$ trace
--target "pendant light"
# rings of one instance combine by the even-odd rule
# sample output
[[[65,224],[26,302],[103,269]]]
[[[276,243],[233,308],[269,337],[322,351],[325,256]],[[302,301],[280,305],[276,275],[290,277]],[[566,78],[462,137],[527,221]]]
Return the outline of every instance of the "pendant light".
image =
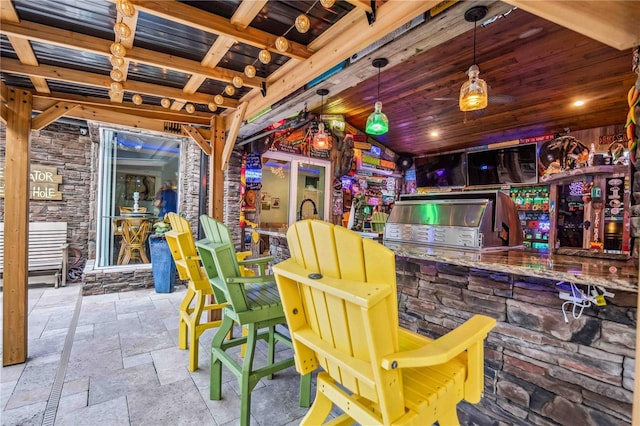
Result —
[[[318,126],[318,130],[313,139],[312,145],[313,149],[318,150],[325,150],[329,148],[329,137],[326,132],[324,126],[324,122],[322,121],[324,98],[329,92],[327,89],[319,89],[315,92],[322,97],[321,106],[321,111],[320,118]]]
[[[367,134],[380,135],[388,133],[388,117],[381,111],[382,105],[379,99],[380,97],[379,90],[380,92],[380,70],[388,64],[388,60],[385,58],[377,58],[372,61],[372,65],[378,69],[377,94],[377,99],[374,108],[374,112],[368,117],[365,130]]]
[[[473,45],[473,64],[467,72],[469,80],[464,83],[460,89],[459,106],[461,111],[470,111],[483,109],[487,107],[488,103],[488,91],[486,82],[479,78],[479,69],[476,63],[476,33],[477,21],[485,17],[488,9],[484,6],[475,6],[465,11],[465,20],[468,22],[474,22]]]

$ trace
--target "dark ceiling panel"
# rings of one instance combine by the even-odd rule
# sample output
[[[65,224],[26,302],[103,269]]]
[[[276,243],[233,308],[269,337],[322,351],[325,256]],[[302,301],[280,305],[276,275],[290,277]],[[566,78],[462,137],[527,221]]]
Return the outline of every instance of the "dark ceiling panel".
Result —
[[[307,45],[353,9],[353,6],[344,1],[337,1],[331,9],[325,9],[319,2],[313,1],[293,1],[271,0],[266,5],[251,23],[252,28],[253,27],[278,36],[286,34],[286,39]],[[297,17],[301,14],[305,13],[313,6],[307,15],[310,21],[310,29],[305,33],[299,33],[293,26]]]
[[[40,64],[72,69],[93,73],[108,75],[112,68],[107,57],[102,55],[98,55],[90,52],[64,48],[49,44],[45,44],[38,42],[31,42],[32,47]]]
[[[115,3],[107,2],[100,0],[40,0],[36,1],[30,0],[12,0],[20,19],[97,37],[104,38],[114,38],[113,27],[115,23],[116,11]]]
[[[134,47],[140,47],[200,62],[217,38],[215,34],[206,32],[142,12],[139,13],[134,42]]]
[[[0,50],[2,57],[6,57],[10,58],[17,59],[17,56],[11,44],[8,39],[5,35],[0,35]]]
[[[180,3],[186,4],[190,6],[195,7],[201,10],[230,19],[233,15],[242,1],[243,0],[228,0],[206,1],[196,0],[194,1],[180,1]]]
[[[3,72],[0,76],[2,81],[9,86],[12,86],[33,89],[33,85],[31,82],[30,78],[25,76],[7,73]]]
[[[225,97],[236,99],[239,99],[250,91],[251,89],[245,86],[241,88],[236,88],[235,94],[232,97],[224,93],[224,89],[227,83],[209,79],[207,79],[200,87],[197,92],[205,93],[213,95],[221,94]]]
[[[128,69],[127,79],[129,80],[140,81],[158,85],[182,89],[190,77],[190,74],[180,72],[167,69],[163,69],[148,65],[131,62]]]
[[[59,81],[47,80],[48,86],[52,92],[63,93],[67,93],[71,94],[109,99],[108,92],[108,88],[101,88],[92,86],[88,86],[64,82]]]
[[[245,65],[255,65],[258,77],[266,77],[277,70],[281,66],[288,61],[288,57],[271,52],[271,60],[269,64],[264,64],[257,60],[259,53],[261,49],[244,44],[237,43],[226,54],[221,61],[219,65],[225,68],[240,72],[244,72]]]

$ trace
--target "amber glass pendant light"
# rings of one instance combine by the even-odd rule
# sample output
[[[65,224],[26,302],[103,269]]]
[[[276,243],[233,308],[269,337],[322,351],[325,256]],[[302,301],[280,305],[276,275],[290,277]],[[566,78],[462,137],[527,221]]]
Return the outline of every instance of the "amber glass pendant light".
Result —
[[[459,107],[461,111],[470,111],[483,109],[487,107],[488,103],[488,90],[486,82],[479,77],[479,68],[476,64],[476,33],[477,21],[483,18],[487,12],[486,6],[476,6],[469,9],[465,12],[465,20],[469,22],[474,22],[473,45],[473,64],[467,72],[469,79],[462,86],[460,90],[459,103]]]
[[[329,137],[324,127],[324,123],[322,120],[324,101],[324,97],[330,92],[326,89],[319,89],[315,92],[322,97],[321,108],[321,112],[318,127],[318,131],[315,135],[313,139],[312,145],[314,149],[318,150],[323,149],[328,149]]]
[[[387,116],[382,111],[382,104],[379,99],[380,81],[380,70],[388,64],[388,60],[385,58],[378,58],[373,60],[372,65],[378,69],[377,96],[377,100],[374,106],[374,112],[368,117],[365,130],[367,134],[380,135],[387,133],[389,124]]]

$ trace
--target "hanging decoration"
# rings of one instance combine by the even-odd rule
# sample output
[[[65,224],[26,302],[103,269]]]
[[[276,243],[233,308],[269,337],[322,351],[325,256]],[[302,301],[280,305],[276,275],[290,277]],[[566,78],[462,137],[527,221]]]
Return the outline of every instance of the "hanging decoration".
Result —
[[[486,82],[479,77],[479,68],[476,63],[476,37],[477,21],[485,17],[488,9],[484,6],[474,6],[466,11],[464,19],[468,22],[474,22],[473,43],[473,64],[467,72],[469,80],[464,83],[460,89],[459,106],[461,111],[472,111],[486,108],[488,104],[488,91]]]
[[[378,69],[377,94],[377,100],[374,106],[374,112],[368,117],[365,130],[367,134],[380,135],[388,133],[388,118],[382,111],[382,104],[380,100],[380,70],[388,64],[388,60],[385,58],[377,58],[372,61],[372,65]]]

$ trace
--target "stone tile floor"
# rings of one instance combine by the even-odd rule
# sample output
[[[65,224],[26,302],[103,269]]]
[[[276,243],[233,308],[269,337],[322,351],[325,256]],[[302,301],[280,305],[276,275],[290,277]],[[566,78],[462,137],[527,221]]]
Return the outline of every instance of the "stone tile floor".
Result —
[[[158,294],[152,289],[93,296],[81,296],[81,284],[71,284],[61,289],[29,287],[28,308],[28,359],[26,363],[2,368],[0,379],[2,409],[0,416],[2,425],[220,425],[239,425],[240,403],[237,380],[223,366],[223,400],[209,401],[209,345],[215,329],[206,331],[200,338],[199,369],[192,373],[188,372],[188,351],[177,348],[178,309],[185,292],[184,286],[178,286],[172,294]],[[308,409],[298,406],[299,377],[293,367],[276,374],[273,380],[263,379],[252,393],[252,425],[264,426],[297,425]],[[281,346],[276,359],[292,354],[288,348]],[[265,357],[266,347],[262,346],[259,356]]]

